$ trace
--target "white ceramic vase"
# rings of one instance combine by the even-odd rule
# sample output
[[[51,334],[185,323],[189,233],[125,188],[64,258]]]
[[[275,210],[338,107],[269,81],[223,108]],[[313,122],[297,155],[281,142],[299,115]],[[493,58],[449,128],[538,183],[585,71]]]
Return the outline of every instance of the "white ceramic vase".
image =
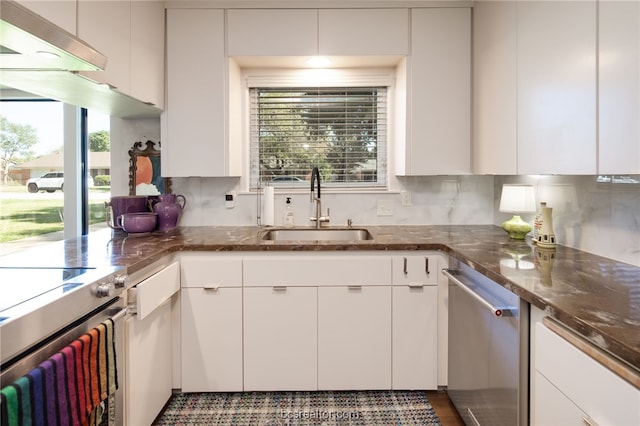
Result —
[[[552,214],[553,209],[550,207],[542,207],[542,225],[540,229],[536,240],[536,244],[540,247],[548,248],[552,248],[556,246],[556,237],[554,231],[553,232]]]

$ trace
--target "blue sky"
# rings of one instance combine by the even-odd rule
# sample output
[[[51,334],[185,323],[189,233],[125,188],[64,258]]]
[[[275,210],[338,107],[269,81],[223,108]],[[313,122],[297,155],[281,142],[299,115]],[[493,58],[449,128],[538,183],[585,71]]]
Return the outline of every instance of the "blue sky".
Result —
[[[35,155],[40,155],[47,154],[63,146],[63,123],[62,116],[63,104],[60,102],[2,102],[0,105],[0,115],[4,116],[11,122],[25,125],[29,124],[36,128],[39,142],[34,149]],[[98,112],[89,110],[89,133],[101,130],[110,130],[110,116]]]

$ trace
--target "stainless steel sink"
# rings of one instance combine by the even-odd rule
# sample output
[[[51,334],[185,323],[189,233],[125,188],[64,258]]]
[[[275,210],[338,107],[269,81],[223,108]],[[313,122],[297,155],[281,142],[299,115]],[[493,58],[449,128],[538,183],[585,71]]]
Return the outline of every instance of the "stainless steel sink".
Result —
[[[345,228],[341,229],[331,228],[279,228],[266,231],[262,237],[263,240],[282,241],[357,241],[374,240],[368,229],[357,229]]]

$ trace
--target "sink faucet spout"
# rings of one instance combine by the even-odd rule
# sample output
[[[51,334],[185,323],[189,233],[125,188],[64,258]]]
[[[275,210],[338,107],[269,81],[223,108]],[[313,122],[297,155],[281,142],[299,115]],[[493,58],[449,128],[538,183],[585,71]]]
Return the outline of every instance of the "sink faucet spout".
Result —
[[[326,217],[322,217],[321,200],[321,183],[319,170],[317,167],[313,167],[311,174],[311,190],[310,194],[311,198],[311,201],[316,203],[316,212],[315,217],[311,217],[310,220],[315,222],[315,227],[320,228],[322,222],[329,222],[329,212]],[[316,195],[315,183],[317,180],[317,193]]]

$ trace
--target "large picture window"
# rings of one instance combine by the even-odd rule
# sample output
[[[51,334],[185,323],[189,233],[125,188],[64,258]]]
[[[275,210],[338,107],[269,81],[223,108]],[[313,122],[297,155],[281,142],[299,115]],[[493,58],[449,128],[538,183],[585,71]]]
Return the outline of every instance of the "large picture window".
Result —
[[[266,182],[282,187],[305,186],[312,167],[318,167],[322,173],[323,185],[337,187],[386,187],[387,115],[387,87],[277,87],[255,87],[250,90],[251,188],[261,187]]]

